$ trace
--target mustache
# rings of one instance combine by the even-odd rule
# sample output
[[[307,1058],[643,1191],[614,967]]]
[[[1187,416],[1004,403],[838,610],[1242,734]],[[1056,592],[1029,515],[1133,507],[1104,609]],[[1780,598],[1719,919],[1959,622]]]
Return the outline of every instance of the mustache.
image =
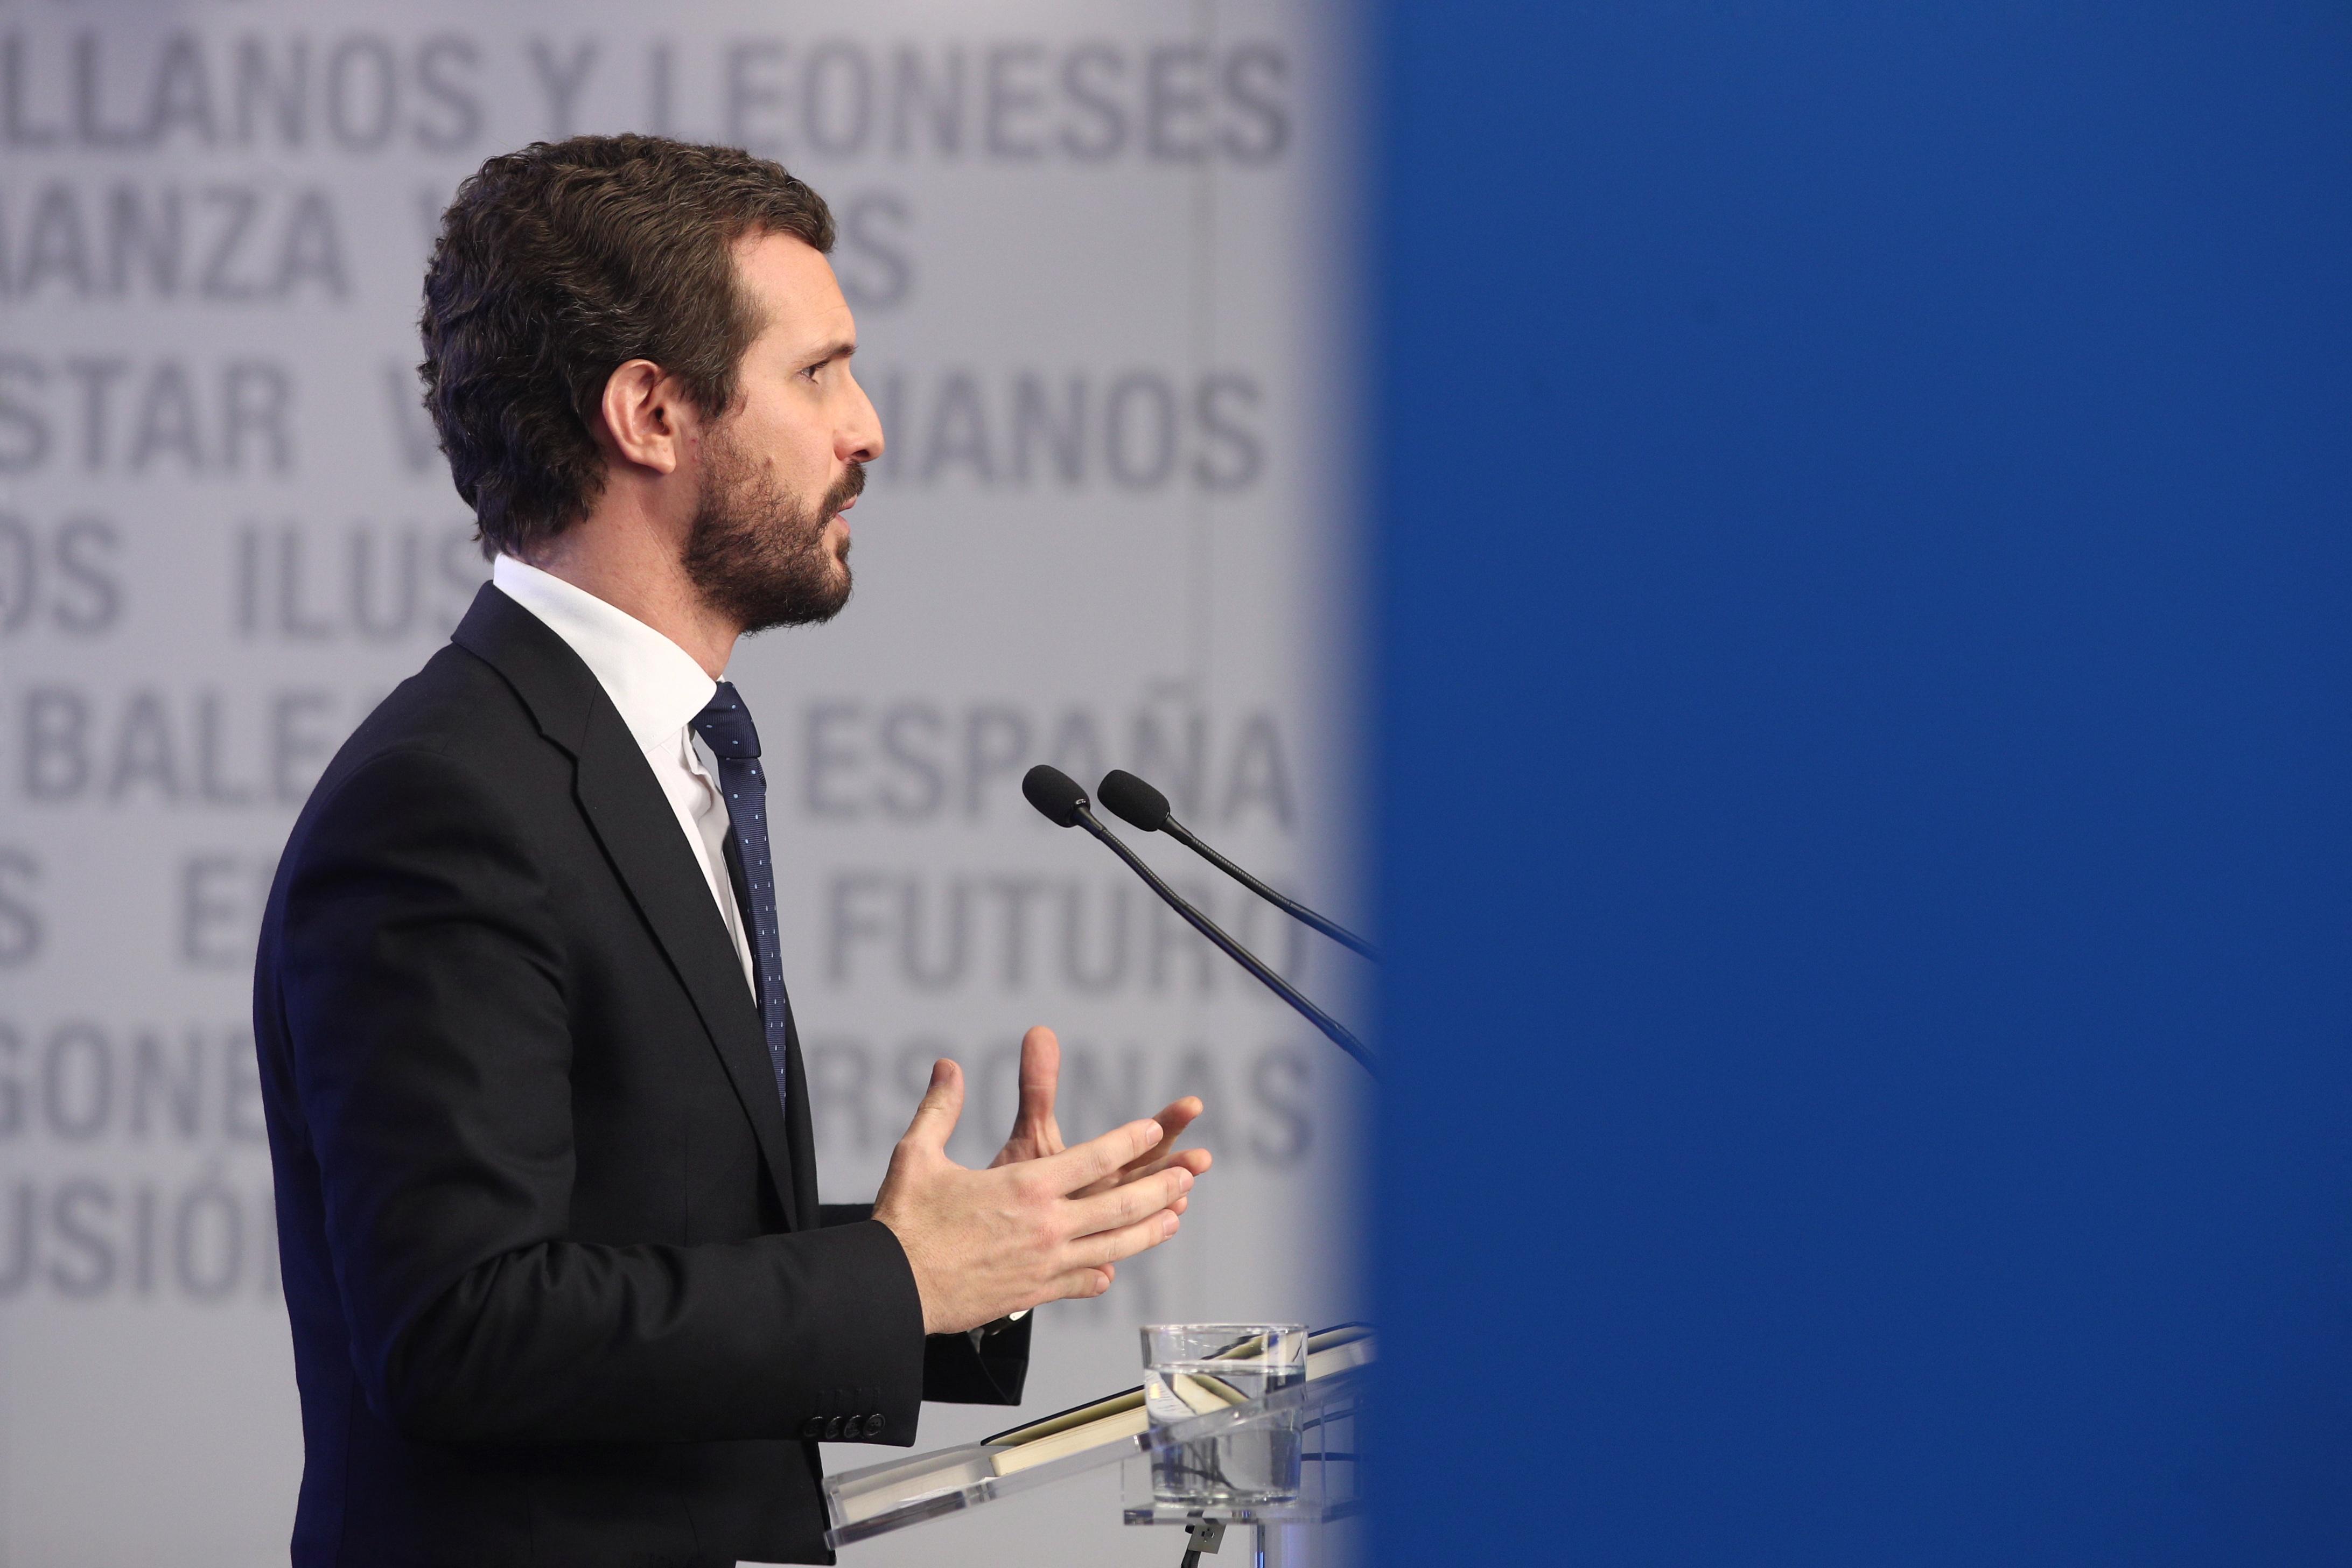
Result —
[[[854,461],[849,463],[843,476],[829,489],[820,508],[820,517],[828,521],[851,501],[860,496],[866,487],[866,476],[865,464]]]

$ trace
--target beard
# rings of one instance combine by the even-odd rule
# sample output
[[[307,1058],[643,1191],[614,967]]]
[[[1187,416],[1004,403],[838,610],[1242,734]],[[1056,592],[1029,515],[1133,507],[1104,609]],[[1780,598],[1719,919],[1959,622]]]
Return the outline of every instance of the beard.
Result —
[[[845,539],[837,556],[824,542],[827,523],[865,488],[864,465],[853,461],[814,510],[787,498],[772,473],[750,459],[722,426],[707,440],[705,486],[687,542],[682,562],[689,580],[708,605],[749,633],[825,622],[844,608],[853,590]]]

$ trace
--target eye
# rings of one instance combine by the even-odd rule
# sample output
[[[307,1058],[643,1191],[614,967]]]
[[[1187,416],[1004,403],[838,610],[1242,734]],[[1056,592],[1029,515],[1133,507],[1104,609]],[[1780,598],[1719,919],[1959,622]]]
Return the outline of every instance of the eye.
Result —
[[[820,361],[804,367],[799,374],[813,383],[818,379],[818,374],[827,362]]]

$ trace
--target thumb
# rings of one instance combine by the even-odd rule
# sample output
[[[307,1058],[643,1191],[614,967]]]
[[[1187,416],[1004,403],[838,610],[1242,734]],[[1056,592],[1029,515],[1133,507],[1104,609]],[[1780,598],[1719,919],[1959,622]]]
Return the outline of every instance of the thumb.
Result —
[[[940,1058],[934,1063],[929,1084],[912,1118],[902,1142],[941,1154],[959,1121],[964,1099],[964,1084],[961,1068],[953,1059]]]

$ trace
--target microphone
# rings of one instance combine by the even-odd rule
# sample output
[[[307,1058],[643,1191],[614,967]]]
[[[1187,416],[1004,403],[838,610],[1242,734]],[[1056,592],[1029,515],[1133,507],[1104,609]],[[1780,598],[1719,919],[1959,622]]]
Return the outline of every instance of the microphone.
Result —
[[[1328,1038],[1377,1078],[1376,1058],[1347,1028],[1323,1011],[1184,900],[1114,834],[1094,818],[1086,792],[1066,773],[1045,763],[1030,769],[1022,781],[1022,793],[1033,806],[1059,827],[1082,826],[1105,844],[1196,930],[1316,1026]]]
[[[1166,795],[1134,773],[1114,769],[1101,779],[1098,793],[1102,804],[1133,827],[1145,832],[1163,831],[1266,900],[1313,929],[1376,963],[1381,958],[1375,945],[1267,885],[1214,850],[1173,817]]]

